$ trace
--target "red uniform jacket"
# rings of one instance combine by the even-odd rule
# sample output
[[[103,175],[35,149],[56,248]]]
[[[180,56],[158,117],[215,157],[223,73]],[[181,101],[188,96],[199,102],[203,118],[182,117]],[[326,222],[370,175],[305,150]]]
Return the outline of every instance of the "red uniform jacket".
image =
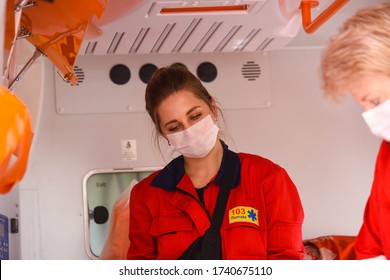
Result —
[[[234,185],[229,197],[223,223],[221,227],[222,249],[223,259],[303,259],[304,255],[302,239],[302,224],[304,215],[298,192],[285,170],[271,161],[256,155],[239,153],[239,161],[237,165]],[[170,163],[162,170],[154,173],[133,187],[130,198],[130,229],[129,233],[130,243],[128,254],[128,259],[177,259],[195,239],[203,235],[210,225],[210,217],[213,213],[219,189],[219,182],[223,176],[224,156],[219,172],[215,178],[204,191],[203,205],[188,175],[184,172],[183,157],[179,156]],[[223,143],[224,149],[228,147]]]
[[[366,205],[363,224],[358,235],[355,246],[356,254],[358,259],[372,258],[380,255],[384,255],[390,261],[390,144],[384,140],[381,145],[376,164],[374,179],[370,196]]]

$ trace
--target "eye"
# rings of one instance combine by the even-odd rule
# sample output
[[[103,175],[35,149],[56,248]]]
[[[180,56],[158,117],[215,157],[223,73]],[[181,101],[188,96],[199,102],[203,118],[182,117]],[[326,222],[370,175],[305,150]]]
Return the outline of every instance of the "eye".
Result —
[[[375,106],[379,105],[381,102],[380,98],[378,97],[370,99],[369,103],[370,101],[370,105],[371,104]]]
[[[169,132],[174,132],[178,130],[180,126],[179,124],[174,124],[176,125],[173,125],[167,128]]]
[[[360,101],[361,105],[367,110],[374,108],[382,103],[382,95],[377,92],[370,92],[364,96],[363,97]]]
[[[200,113],[192,116],[191,115],[191,120],[193,120],[193,121],[198,119],[203,115]]]

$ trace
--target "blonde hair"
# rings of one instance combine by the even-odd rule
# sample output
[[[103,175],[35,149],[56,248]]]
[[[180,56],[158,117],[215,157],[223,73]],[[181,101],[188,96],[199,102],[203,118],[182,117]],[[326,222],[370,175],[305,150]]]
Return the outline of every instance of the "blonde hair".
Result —
[[[383,3],[383,4],[362,9],[344,23],[336,36],[332,37],[329,44],[322,53],[320,71],[322,82],[322,88],[326,96],[336,99],[341,96],[348,94],[348,92],[363,76],[382,74],[390,77],[390,3]]]

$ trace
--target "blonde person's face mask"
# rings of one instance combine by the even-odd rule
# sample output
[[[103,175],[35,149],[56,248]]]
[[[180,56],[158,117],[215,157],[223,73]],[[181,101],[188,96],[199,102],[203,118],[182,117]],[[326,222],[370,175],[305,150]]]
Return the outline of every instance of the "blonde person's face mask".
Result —
[[[371,131],[374,135],[387,141],[390,142],[390,99],[377,106],[362,113],[364,119]]]
[[[211,150],[214,146],[216,142],[218,134],[219,129],[212,119],[210,115],[208,115],[198,122],[186,129],[175,133],[165,135],[173,149],[181,154],[186,157],[193,158],[202,158],[206,156]]]

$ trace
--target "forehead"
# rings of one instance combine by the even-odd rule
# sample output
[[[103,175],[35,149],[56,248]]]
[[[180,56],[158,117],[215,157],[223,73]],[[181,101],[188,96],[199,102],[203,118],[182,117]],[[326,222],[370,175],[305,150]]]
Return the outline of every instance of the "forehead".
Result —
[[[157,112],[161,120],[161,121],[169,119],[173,119],[185,115],[192,107],[199,106],[203,108],[208,107],[205,101],[199,98],[192,92],[188,90],[181,90],[171,95],[161,102],[160,106],[157,108]]]
[[[368,95],[373,93],[381,95],[383,97],[390,98],[390,76],[380,75],[371,75],[365,76],[360,78],[357,82],[353,83],[350,90],[353,97],[358,100],[363,98]]]

